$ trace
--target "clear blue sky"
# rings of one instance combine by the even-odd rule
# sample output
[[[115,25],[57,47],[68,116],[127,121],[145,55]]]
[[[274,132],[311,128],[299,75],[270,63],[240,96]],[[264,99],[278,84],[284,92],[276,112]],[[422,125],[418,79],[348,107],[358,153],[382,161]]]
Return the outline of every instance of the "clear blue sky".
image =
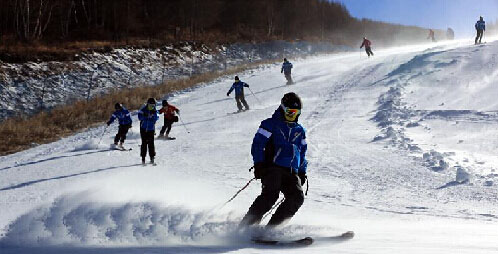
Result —
[[[480,16],[483,16],[486,23],[495,22],[498,18],[498,0],[330,0],[334,2],[343,3],[350,12],[352,16],[359,18],[366,18],[381,21],[406,25],[414,25],[427,28],[446,29],[450,27],[455,30],[455,36],[460,37],[471,36],[475,34],[474,25]]]

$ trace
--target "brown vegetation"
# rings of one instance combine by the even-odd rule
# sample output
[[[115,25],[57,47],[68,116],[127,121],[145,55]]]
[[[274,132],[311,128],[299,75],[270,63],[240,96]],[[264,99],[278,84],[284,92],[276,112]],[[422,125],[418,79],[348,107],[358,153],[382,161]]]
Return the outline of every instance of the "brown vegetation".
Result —
[[[167,82],[161,85],[153,86],[145,86],[134,88],[115,91],[103,96],[86,101],[79,101],[69,105],[57,107],[49,112],[43,112],[28,118],[10,118],[0,123],[0,155],[6,155],[40,144],[52,142],[66,136],[104,122],[108,119],[114,109],[113,105],[117,102],[123,103],[129,110],[138,109],[149,97],[155,97],[157,98],[169,93],[191,87],[200,83],[211,81],[221,76],[234,74],[254,67],[271,61],[266,61],[243,65],[221,72],[211,72],[194,76],[189,78],[175,81]]]

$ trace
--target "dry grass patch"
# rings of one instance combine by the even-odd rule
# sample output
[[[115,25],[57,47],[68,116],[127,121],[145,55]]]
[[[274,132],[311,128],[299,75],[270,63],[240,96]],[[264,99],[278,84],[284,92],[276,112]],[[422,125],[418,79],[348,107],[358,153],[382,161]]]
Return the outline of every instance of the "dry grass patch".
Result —
[[[41,144],[52,142],[61,138],[75,133],[104,122],[109,118],[114,109],[114,104],[121,101],[129,110],[137,110],[149,97],[159,98],[169,93],[182,90],[205,82],[209,82],[219,77],[227,75],[232,75],[265,64],[274,62],[277,60],[268,60],[241,65],[221,72],[211,72],[193,76],[189,78],[166,82],[160,85],[154,86],[146,86],[112,91],[108,94],[100,97],[94,98],[89,101],[79,101],[72,104],[58,107],[46,112],[42,112],[27,118],[10,118],[0,123],[0,155],[5,155],[13,153]]]

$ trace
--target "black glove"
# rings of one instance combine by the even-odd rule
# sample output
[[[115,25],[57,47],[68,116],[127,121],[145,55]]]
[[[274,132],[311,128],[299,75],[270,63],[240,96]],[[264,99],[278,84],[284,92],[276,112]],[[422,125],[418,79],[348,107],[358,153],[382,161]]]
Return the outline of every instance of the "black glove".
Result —
[[[254,177],[257,179],[261,179],[263,175],[265,175],[266,168],[263,162],[259,162],[254,165]]]
[[[307,179],[307,175],[304,173],[299,173],[298,176],[300,179],[302,187],[305,183]]]
[[[229,93],[227,93],[227,96],[229,96]]]
[[[112,123],[109,122],[107,122],[107,126],[108,126]]]

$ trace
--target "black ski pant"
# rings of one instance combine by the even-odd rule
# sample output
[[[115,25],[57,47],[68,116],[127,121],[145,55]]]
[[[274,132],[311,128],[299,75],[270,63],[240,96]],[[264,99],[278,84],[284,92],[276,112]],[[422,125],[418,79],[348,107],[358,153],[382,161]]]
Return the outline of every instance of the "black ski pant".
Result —
[[[480,29],[479,30],[478,28],[477,33],[475,40],[475,44],[477,44],[478,42],[479,39],[479,44],[480,42],[481,43],[483,35],[484,30]]]
[[[369,57],[374,55],[374,54],[371,49],[371,47],[365,47],[365,50],[367,54]]]
[[[236,95],[235,98],[237,104],[238,110],[242,110],[242,103],[247,111],[249,109],[249,107],[245,99],[244,93],[243,93]]]
[[[288,73],[284,73],[285,77],[287,81],[287,83],[293,83],[292,76],[291,78],[291,73],[290,72]]]
[[[161,129],[160,133],[161,137],[165,132],[168,135],[170,133],[172,126],[173,123],[178,121],[177,119],[176,121],[172,119],[164,119],[164,125]]]
[[[127,133],[128,133],[129,128],[131,128],[131,125],[119,125],[118,129],[118,133],[116,135],[114,139],[114,143],[116,143],[121,142],[121,143],[125,141]]]
[[[148,150],[150,158],[156,157],[155,156],[154,136],[154,134],[155,134],[153,130],[152,131],[148,131],[142,128],[141,127],[140,131],[142,143],[141,144],[141,158],[145,158],[147,154],[147,150]]]
[[[304,195],[301,184],[301,181],[297,174],[291,173],[291,168],[285,168],[273,166],[265,170],[266,174],[262,178],[262,192],[255,200],[242,220],[240,224],[242,226],[257,224],[262,220],[263,215],[267,213],[273,206],[279,197],[279,193],[282,192],[284,196],[285,200],[277,209],[267,225],[274,226],[281,224],[292,217],[298,210],[304,202]]]

